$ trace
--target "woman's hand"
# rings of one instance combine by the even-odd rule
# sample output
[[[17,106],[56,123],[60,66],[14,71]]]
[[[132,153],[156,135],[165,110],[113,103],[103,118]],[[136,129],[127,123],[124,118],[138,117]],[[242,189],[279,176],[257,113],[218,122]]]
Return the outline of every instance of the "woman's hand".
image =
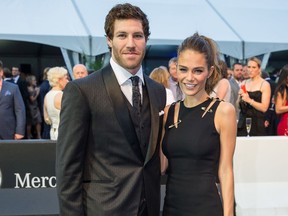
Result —
[[[252,99],[250,98],[248,93],[244,93],[243,90],[239,90],[242,91],[242,94],[240,94],[241,99],[245,102],[250,104],[252,101]]]

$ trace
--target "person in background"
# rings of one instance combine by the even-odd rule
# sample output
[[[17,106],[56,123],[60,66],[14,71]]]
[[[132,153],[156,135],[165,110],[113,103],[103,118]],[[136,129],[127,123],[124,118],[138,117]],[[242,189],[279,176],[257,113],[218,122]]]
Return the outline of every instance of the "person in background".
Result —
[[[233,75],[233,70],[231,68],[227,68],[227,78],[229,81],[232,77]]]
[[[214,97],[227,102],[231,102],[231,88],[229,80],[227,79],[228,75],[227,71],[227,67],[226,63],[222,60],[219,60],[219,69],[221,76],[218,81],[213,90],[210,94],[211,97]]]
[[[178,54],[177,75],[180,86],[185,96],[185,100],[173,104],[165,108],[164,125],[164,135],[162,143],[162,149],[164,154],[161,154],[161,173],[167,172],[168,177],[166,187],[166,193],[163,210],[163,215],[189,215],[214,216],[233,215],[234,201],[233,157],[236,140],[236,115],[235,110],[232,104],[227,102],[221,101],[215,98],[210,98],[209,95],[216,83],[220,74],[217,67],[218,53],[215,42],[211,39],[196,33],[194,35],[185,39],[178,48]]]
[[[54,68],[50,68],[47,74],[49,83],[52,88],[51,89],[45,96],[44,99],[44,118],[45,122],[49,125],[51,125],[50,134],[50,139],[53,140],[57,140],[58,134],[58,130],[60,118],[61,103],[62,99],[63,92],[62,92],[68,82],[69,82],[68,77],[68,72],[65,68],[61,67],[52,67]],[[73,116],[73,112],[71,112],[70,115]]]
[[[267,133],[267,135],[272,136],[278,135],[277,134],[277,121],[278,123],[277,116],[275,110],[275,105],[274,96],[276,85],[275,81],[272,80],[268,72],[262,71],[261,77],[264,79],[270,84],[271,94],[269,108],[266,112],[265,115],[265,126]]]
[[[18,85],[20,91],[25,107],[26,119],[28,119],[30,118],[28,110],[28,103],[29,99],[28,86],[25,75],[22,72],[22,75],[18,67],[12,67],[12,70],[11,70],[13,78],[11,79],[15,82],[14,83]],[[24,138],[27,138],[25,135]]]
[[[74,79],[77,79],[82,78],[88,75],[88,71],[85,65],[81,64],[78,64],[74,66],[73,69],[73,73]]]
[[[288,136],[288,65],[286,65],[280,70],[280,74],[279,77],[275,91],[275,110],[278,115],[280,115],[280,120],[278,124],[277,131],[277,135],[284,135]]]
[[[241,82],[242,82],[250,78],[248,68],[248,66],[246,65],[243,66],[242,77]]]
[[[233,75],[229,80],[231,88],[231,96],[230,100],[233,105],[234,105],[236,111],[237,121],[239,118],[239,114],[240,112],[238,102],[239,93],[241,80],[242,79],[243,67],[241,63],[234,63],[233,66]]]
[[[169,87],[172,92],[174,97],[176,101],[185,99],[184,98],[184,96],[182,92],[180,87],[179,87],[177,75],[177,57],[174,57],[170,59],[168,64],[169,66],[169,71],[170,75],[169,80]]]
[[[40,90],[40,89],[41,88],[37,87],[37,83],[36,76],[34,75],[29,75],[25,78],[28,84],[28,91],[29,95],[28,106],[27,112],[29,112],[29,118],[26,119],[27,137],[27,139],[32,139],[34,135],[35,134],[37,139],[41,139],[41,126],[42,120],[40,110],[38,104],[38,98]],[[33,132],[34,127],[36,129],[36,133],[33,133]]]
[[[108,45],[111,55],[109,64],[86,77],[71,82],[65,87],[62,103],[61,116],[58,139],[56,147],[56,167],[57,189],[60,211],[60,215],[77,216],[81,215],[92,216],[96,215],[131,216],[158,216],[160,212],[160,169],[159,146],[164,109],[166,102],[166,94],[164,86],[151,79],[143,73],[142,64],[146,49],[147,41],[150,35],[148,18],[139,7],[126,3],[118,4],[111,9],[105,19],[105,31]]]
[[[0,60],[0,140],[11,140],[13,139],[18,140],[23,138],[25,134],[26,114],[24,103],[18,86],[13,83],[8,82],[3,80],[3,64]]]
[[[14,82],[15,83],[17,84],[21,93],[25,106],[26,110],[27,108],[27,104],[29,99],[29,95],[27,86],[27,82],[25,78],[21,77],[21,73],[18,67],[12,67],[12,78]]]
[[[161,66],[154,69],[153,70],[150,74],[149,77],[159,83],[163,85],[164,85],[166,92],[166,105],[169,105],[176,101],[175,100],[175,99],[172,92],[169,87],[169,79],[170,75],[166,67],[165,66]]]
[[[11,70],[9,68],[5,67],[4,66],[3,71],[4,72],[3,77],[4,81],[6,81],[14,83],[14,82]]]
[[[42,139],[50,139],[50,132],[51,126],[46,123],[44,119],[44,100],[45,96],[49,91],[51,88],[51,87],[47,78],[47,74],[50,68],[51,67],[46,67],[45,69],[44,67],[43,74],[42,82],[40,85],[40,91],[38,99],[39,99],[38,102],[41,115],[42,119]]]
[[[239,91],[240,99],[239,97],[240,114],[238,124],[238,129],[237,136],[247,136],[246,123],[246,118],[252,118],[252,123],[250,133],[251,136],[266,136],[267,134],[265,123],[265,114],[269,107],[271,93],[270,84],[265,80],[261,76],[261,62],[257,57],[253,57],[248,60],[248,65],[247,63],[250,79],[245,80],[242,84],[241,88]]]

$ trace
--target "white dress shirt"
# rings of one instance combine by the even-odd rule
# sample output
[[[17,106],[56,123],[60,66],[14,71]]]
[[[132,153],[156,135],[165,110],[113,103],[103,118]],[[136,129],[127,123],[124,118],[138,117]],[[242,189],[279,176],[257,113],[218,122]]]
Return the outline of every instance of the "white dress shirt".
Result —
[[[130,78],[131,76],[135,76],[128,71],[122,67],[111,58],[110,59],[110,63],[115,75],[118,82],[123,93],[127,99],[130,103],[132,106],[132,82]],[[141,101],[143,101],[142,90],[142,84],[145,85],[143,74],[142,65],[135,75],[139,77],[139,86],[141,97]]]

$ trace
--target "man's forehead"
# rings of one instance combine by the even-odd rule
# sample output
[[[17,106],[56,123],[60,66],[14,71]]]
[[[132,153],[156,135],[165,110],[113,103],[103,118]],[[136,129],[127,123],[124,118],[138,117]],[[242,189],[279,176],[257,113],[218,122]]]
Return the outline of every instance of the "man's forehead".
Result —
[[[139,30],[140,28],[142,33],[143,29],[143,26],[141,21],[136,19],[117,19],[116,21],[115,19],[114,26],[114,31],[118,30],[119,31],[123,31],[128,30],[133,27],[139,27]],[[129,25],[126,24],[129,23]]]

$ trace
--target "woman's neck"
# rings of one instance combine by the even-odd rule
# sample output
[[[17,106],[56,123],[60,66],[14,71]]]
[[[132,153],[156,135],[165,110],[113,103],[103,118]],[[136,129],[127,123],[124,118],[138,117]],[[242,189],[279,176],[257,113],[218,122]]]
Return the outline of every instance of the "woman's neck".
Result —
[[[256,76],[251,78],[251,82],[256,82],[260,80],[261,80],[261,76],[259,75]]]
[[[200,104],[206,100],[209,96],[206,92],[205,90],[205,93],[204,93],[200,95],[186,96],[184,100],[184,105],[189,108],[194,107]]]
[[[59,86],[55,86],[51,89],[54,90],[58,90],[62,91],[62,90]]]

